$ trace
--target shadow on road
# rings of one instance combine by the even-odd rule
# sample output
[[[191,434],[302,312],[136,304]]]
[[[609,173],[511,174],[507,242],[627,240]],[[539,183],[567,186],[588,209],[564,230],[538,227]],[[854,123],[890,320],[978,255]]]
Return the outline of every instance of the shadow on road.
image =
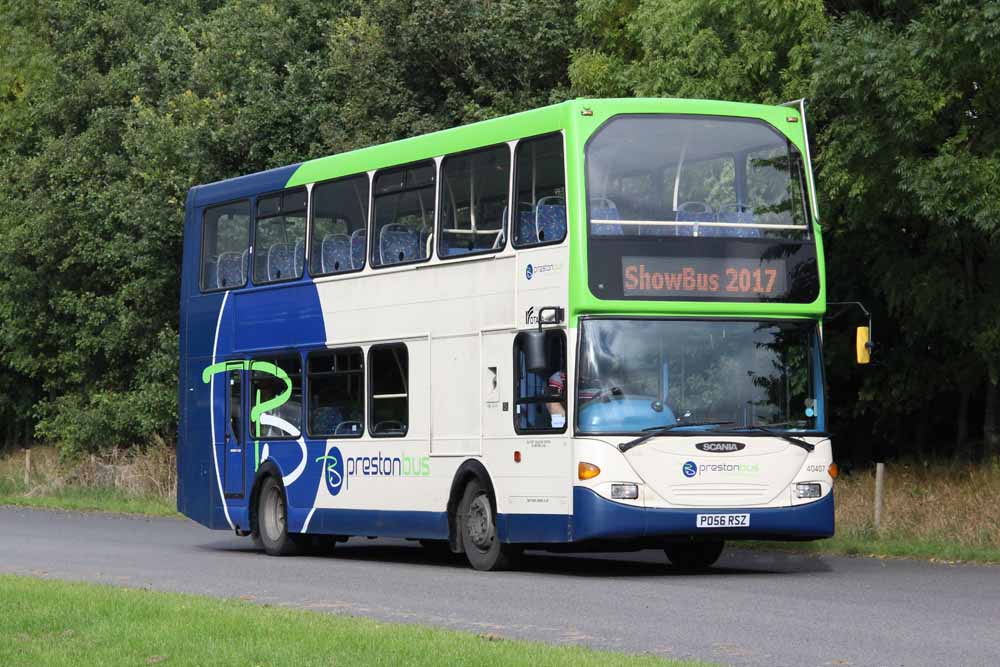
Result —
[[[516,571],[521,572],[577,577],[624,578],[651,577],[707,577],[753,575],[789,575],[831,572],[832,566],[819,556],[776,552],[746,551],[735,548],[725,553],[716,565],[706,571],[696,572],[676,568],[669,564],[663,553],[651,550],[625,553],[586,553],[572,554],[530,551],[522,557]],[[465,557],[427,549],[413,543],[355,538],[334,548],[297,557],[305,559],[396,564],[470,570]],[[206,551],[225,552],[263,558],[268,557],[246,538],[202,544],[198,548]]]

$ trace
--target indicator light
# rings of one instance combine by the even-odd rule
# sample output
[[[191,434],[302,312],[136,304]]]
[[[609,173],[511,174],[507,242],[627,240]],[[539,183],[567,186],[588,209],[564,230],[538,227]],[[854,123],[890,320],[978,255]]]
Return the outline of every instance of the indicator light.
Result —
[[[593,464],[582,461],[578,465],[578,478],[581,480],[586,480],[591,479],[599,475],[601,471],[599,467]]]
[[[837,465],[835,462],[830,464],[828,468],[828,472],[831,478],[836,479],[839,473],[839,470]]]
[[[521,462],[521,452],[519,451],[514,451],[513,457],[516,464]]]

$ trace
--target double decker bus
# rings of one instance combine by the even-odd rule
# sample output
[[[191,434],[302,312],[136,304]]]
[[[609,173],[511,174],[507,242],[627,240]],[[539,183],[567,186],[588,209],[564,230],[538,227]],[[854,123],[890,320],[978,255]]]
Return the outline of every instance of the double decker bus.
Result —
[[[803,105],[774,106],[678,99],[584,99],[192,188],[187,197],[182,277],[178,510],[206,527],[251,535],[273,556],[362,536],[405,538],[466,555],[473,568],[488,570],[510,567],[522,550],[662,549],[674,565],[703,568],[718,559],[726,539],[823,539],[834,532],[832,449],[825,427],[821,320],[826,307],[823,257]]]

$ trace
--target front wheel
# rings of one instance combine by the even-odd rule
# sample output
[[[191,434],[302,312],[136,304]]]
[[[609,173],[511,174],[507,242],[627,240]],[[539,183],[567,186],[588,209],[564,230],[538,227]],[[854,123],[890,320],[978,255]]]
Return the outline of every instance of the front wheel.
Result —
[[[701,541],[681,542],[667,545],[664,550],[671,563],[676,567],[683,570],[702,570],[706,569],[715,563],[721,555],[725,544],[723,540],[705,540]]]
[[[497,535],[495,510],[489,494],[481,485],[478,480],[472,480],[467,484],[459,509],[459,527],[462,532],[462,540],[466,556],[474,569],[484,571],[504,570],[512,566],[521,552],[519,546],[501,543]]]
[[[286,556],[297,555],[300,551],[299,536],[294,536],[288,533],[287,526],[287,505],[284,488],[276,478],[268,476],[263,482],[259,495],[257,515],[257,537],[267,554],[273,556]]]

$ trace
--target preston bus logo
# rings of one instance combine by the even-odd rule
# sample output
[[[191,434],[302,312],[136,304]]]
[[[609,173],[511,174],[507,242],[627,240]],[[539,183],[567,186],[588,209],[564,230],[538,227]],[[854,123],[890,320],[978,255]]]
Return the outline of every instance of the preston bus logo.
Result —
[[[344,468],[342,455],[338,447],[332,447],[326,455],[316,459],[317,462],[324,462],[323,475],[328,491],[332,496],[336,496],[341,490],[344,479],[343,474]]]
[[[704,452],[717,453],[727,453],[739,451],[745,448],[745,444],[736,442],[724,441],[712,441],[708,442],[700,442],[695,445],[697,449]]]
[[[682,471],[685,477],[690,478],[696,476],[698,472],[698,468],[696,463],[692,461],[688,461],[683,464]]]
[[[534,269],[532,265],[533,264],[528,264],[526,268],[525,273],[526,279],[530,281],[532,278],[534,274]]]

